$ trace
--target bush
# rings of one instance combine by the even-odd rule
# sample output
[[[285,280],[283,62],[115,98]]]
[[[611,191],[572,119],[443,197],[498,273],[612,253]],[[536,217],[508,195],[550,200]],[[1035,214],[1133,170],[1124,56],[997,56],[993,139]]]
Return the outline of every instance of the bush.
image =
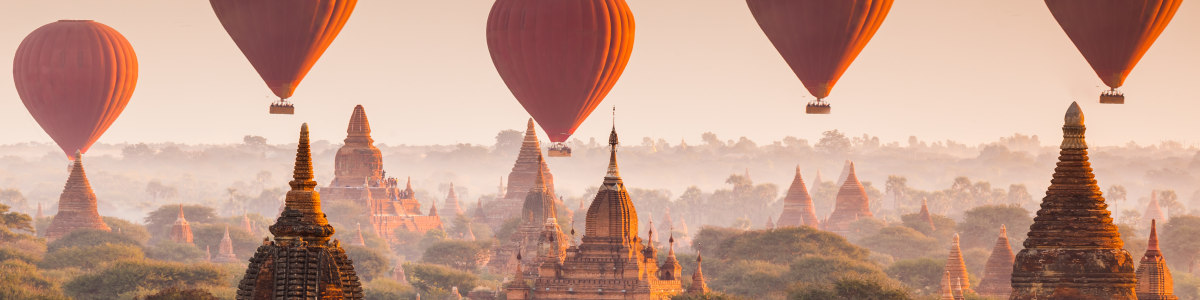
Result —
[[[379,277],[391,270],[391,265],[385,254],[373,249],[360,246],[342,245],[348,256],[353,262],[353,266],[356,272],[365,282]]]
[[[193,287],[202,286],[221,285],[226,274],[216,267],[209,264],[193,265],[165,262],[141,261],[125,261],[115,263],[100,271],[79,276],[67,282],[64,286],[67,295],[77,300],[100,299],[114,299],[123,294],[140,290],[157,290],[174,286]]]
[[[204,260],[207,256],[204,250],[197,247],[191,244],[179,243],[163,240],[151,247],[146,249],[146,256],[153,259],[177,262],[196,262]]]
[[[44,259],[40,262],[39,266],[49,269],[70,268],[78,268],[84,270],[90,270],[102,268],[116,261],[129,260],[139,260],[144,259],[145,255],[140,247],[124,244],[104,244],[93,246],[75,246],[59,249],[48,253]]]
[[[46,278],[40,274],[37,268],[30,264],[19,260],[11,259],[0,262],[0,299],[68,299],[54,282]]]
[[[404,299],[411,299],[415,297],[415,293],[412,287],[388,278],[378,278],[364,284],[364,300],[381,300]]]
[[[102,217],[103,221],[109,226],[113,233],[125,236],[141,244],[144,244],[150,240],[151,235],[144,226],[122,219],[114,217]]]
[[[885,271],[889,277],[897,279],[906,286],[916,291],[920,294],[931,294],[939,290],[945,270],[944,268],[945,260],[941,260],[929,258],[920,258],[922,259],[901,260],[888,267]]]
[[[816,284],[808,283],[792,288],[788,298],[795,300],[905,300],[912,299],[907,291],[888,282],[875,279],[851,277],[837,279],[833,283],[823,284]]]
[[[63,248],[81,246],[93,246],[107,244],[122,244],[127,245],[140,246],[141,243],[129,236],[113,232],[93,229],[76,230],[52,242],[47,245],[47,251],[52,252]]]
[[[477,276],[471,273],[456,270],[448,267],[431,264],[416,264],[410,263],[403,266],[409,276],[411,285],[424,295],[434,296],[439,295],[447,295],[456,286],[462,294],[473,289],[479,284],[479,280]],[[429,297],[432,299],[436,297]]]
[[[154,294],[145,297],[144,300],[218,300],[218,298],[207,291],[202,289],[198,289],[194,288],[190,289],[185,289],[173,286],[168,288],[161,290]]]
[[[422,257],[422,261],[447,266],[463,271],[473,271],[483,267],[481,263],[486,262],[491,255],[491,243],[487,241],[478,241],[445,240],[435,243],[429,246]]]

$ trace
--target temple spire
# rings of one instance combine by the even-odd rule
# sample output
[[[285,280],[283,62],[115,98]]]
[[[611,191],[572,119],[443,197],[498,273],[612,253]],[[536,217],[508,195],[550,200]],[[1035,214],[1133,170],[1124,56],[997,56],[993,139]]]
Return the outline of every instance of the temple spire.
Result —
[[[930,232],[936,231],[936,226],[933,221],[932,216],[928,209],[927,202],[927,198],[922,198],[922,202],[920,211],[919,215],[924,222],[928,224]]]
[[[960,246],[960,238],[958,234],[955,234],[953,238],[952,243],[945,267],[945,271],[949,273],[951,277],[955,282],[962,281],[961,289],[969,291],[970,289],[970,284],[968,279],[968,275]]]
[[[1152,220],[1152,224],[1149,238],[1148,243],[1147,251],[1160,251],[1159,246],[1159,242],[1157,237],[1156,226],[1156,220]]]
[[[610,150],[610,158],[606,175],[606,182],[610,179],[614,180],[614,182],[619,182],[620,178],[616,154],[619,143],[617,133],[614,126],[610,134],[609,140]]]
[[[983,274],[983,278],[980,282],[978,288],[974,290],[980,295],[992,297],[999,299],[1007,299],[1010,295],[1012,291],[1011,281],[1013,269],[1014,255],[1008,239],[1006,225],[1001,225],[1000,232],[991,254],[986,262]]]
[[[709,292],[702,270],[702,258],[701,253],[697,250],[696,267],[692,277],[692,282],[687,291],[691,294],[704,294]]]
[[[1156,224],[1156,220],[1152,220],[1151,225],[1151,229],[1147,249],[1136,271],[1137,277],[1137,282],[1136,293],[1139,300],[1145,299],[1156,300],[1175,300],[1179,298],[1173,294],[1173,279],[1171,273],[1159,248],[1159,242],[1157,237]]]
[[[325,243],[333,235],[334,229],[328,222],[321,208],[319,193],[314,190],[317,183],[313,180],[313,167],[309,143],[309,132],[307,122],[300,127],[301,129],[295,162],[293,180],[289,183],[291,190],[287,192],[284,210],[274,225],[270,226],[270,230],[277,240],[289,241],[296,239],[301,239],[311,242]]]
[[[83,167],[82,154],[77,151],[72,167],[63,191],[60,195],[58,211],[46,231],[45,235],[50,241],[68,234],[76,229],[94,229],[106,231],[111,231],[108,225],[104,223],[98,213],[97,198],[90,185]]]

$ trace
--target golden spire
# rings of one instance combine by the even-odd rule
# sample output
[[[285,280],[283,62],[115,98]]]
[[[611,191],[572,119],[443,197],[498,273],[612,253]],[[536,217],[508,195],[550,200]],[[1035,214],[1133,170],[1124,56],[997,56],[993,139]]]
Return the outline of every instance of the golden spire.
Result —
[[[1064,138],[1060,148],[1064,150],[1081,150],[1088,149],[1084,136],[1086,129],[1084,122],[1084,116],[1077,102],[1073,102],[1066,113],[1064,119],[1064,127],[1063,125]]]
[[[329,223],[321,209],[319,193],[314,190],[317,183],[313,180],[313,169],[309,143],[308,123],[302,124],[295,162],[293,180],[289,183],[292,189],[286,193],[284,210],[274,225],[270,226],[270,230],[277,240],[289,241],[293,239],[303,239],[311,242],[326,243],[335,231]]]
[[[1147,252],[1154,251],[1160,251],[1159,244],[1156,231],[1156,220],[1152,219],[1152,225],[1148,242]]]

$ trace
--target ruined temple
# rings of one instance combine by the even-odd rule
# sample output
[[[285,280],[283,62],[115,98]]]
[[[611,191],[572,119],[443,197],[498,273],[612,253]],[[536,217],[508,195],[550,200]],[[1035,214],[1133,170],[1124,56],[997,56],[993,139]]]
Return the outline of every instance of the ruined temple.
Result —
[[[228,224],[225,228],[223,237],[219,244],[218,250],[218,254],[216,258],[212,259],[213,262],[220,263],[235,263],[239,262],[233,250],[232,240],[229,233]]]
[[[1013,264],[1015,257],[1008,239],[1006,227],[1002,225],[996,242],[992,252],[986,262],[982,279],[978,287],[975,291],[982,296],[993,297],[999,299],[1008,299],[1012,290],[1011,281],[1013,268]]]
[[[337,240],[330,240],[335,230],[328,222],[322,209],[320,195],[315,189],[317,184],[314,180],[307,123],[301,127],[293,178],[290,184],[291,190],[286,193],[284,213],[269,228],[275,240],[265,239],[251,259],[244,276],[239,283],[235,298],[240,300],[297,299],[319,299],[328,300],[363,299],[363,291],[357,275],[351,262]]]
[[[104,223],[98,212],[97,198],[92,190],[82,165],[82,155],[77,151],[69,176],[59,200],[58,211],[52,220],[46,231],[45,236],[50,241],[66,235],[75,230],[82,229],[93,229],[107,231],[111,231],[108,225]]]
[[[868,197],[864,188],[857,177],[854,164],[848,161],[847,167],[846,176],[841,187],[836,196],[835,208],[828,220],[824,225],[826,230],[843,235],[851,231],[850,224],[862,218],[872,218],[873,215],[870,210]]]
[[[488,216],[487,223],[493,226],[499,226],[509,219],[519,217],[527,193],[535,186],[535,177],[539,172],[543,174],[547,194],[553,197],[554,201],[561,204],[555,192],[553,176],[544,160],[534,125],[533,119],[529,119],[523,141],[513,167],[508,176],[508,182],[505,194],[499,201],[488,202]]]
[[[455,190],[454,184],[451,182],[449,185],[449,190],[446,197],[444,201],[443,210],[447,211],[451,216],[463,215],[464,211],[458,196]]]
[[[970,286],[968,274],[961,250],[960,245],[960,239],[958,234],[954,234],[952,243],[944,269],[949,274],[951,282],[955,284],[954,290],[970,291]]]
[[[186,244],[193,244],[193,234],[189,222],[186,220],[183,209],[182,204],[179,204],[179,212],[176,220],[170,229],[169,233],[169,237],[172,242]]]
[[[1010,299],[1017,300],[1048,299],[1136,299],[1134,291],[1136,284],[1133,259],[1123,246],[1117,227],[1113,222],[1089,162],[1085,134],[1084,116],[1077,103],[1072,103],[1065,116],[1063,130],[1064,136],[1057,165],[1052,180],[1024,243],[1024,248],[1016,255],[1012,277],[1013,290]]]
[[[320,188],[320,192],[328,202],[351,202],[368,208],[368,215],[364,217],[369,221],[371,230],[387,241],[395,241],[394,232],[398,230],[422,232],[442,227],[442,220],[438,217],[425,216],[421,212],[421,203],[416,199],[410,178],[402,190],[396,178],[385,177],[380,150],[374,146],[369,121],[362,105],[357,105],[353,111],[347,129],[347,137],[335,157],[335,177],[329,186]]]
[[[526,194],[526,198],[523,202],[521,216],[521,223],[515,232],[509,236],[507,241],[495,249],[495,253],[489,263],[489,268],[493,273],[502,274],[511,274],[518,269],[518,262],[515,258],[519,251],[523,257],[536,258],[537,246],[543,234],[547,220],[557,220],[557,206],[553,196],[549,194],[546,185],[544,171],[537,171],[534,183]],[[532,276],[536,271],[538,261],[534,259],[526,259],[520,268]],[[544,159],[538,156],[538,160]]]
[[[1137,281],[1136,294],[1138,300],[1178,300],[1177,296],[1173,295],[1173,281],[1172,276],[1159,247],[1156,228],[1156,220],[1151,220],[1151,229],[1147,249],[1136,270]]]
[[[610,160],[607,172],[599,189],[586,214],[585,221],[585,232],[580,245],[570,247],[561,252],[551,251],[538,257],[538,270],[536,276],[528,277],[521,272],[515,272],[513,279],[508,282],[506,289],[507,299],[665,299],[683,292],[678,266],[670,252],[666,261],[660,266],[657,260],[657,251],[638,235],[637,213],[619,174],[616,157],[618,140],[615,130],[610,134]]]
[[[783,210],[776,224],[779,227],[790,227],[809,226],[815,228],[819,225],[813,202],[801,174],[799,166],[797,165],[795,175],[785,197]]]

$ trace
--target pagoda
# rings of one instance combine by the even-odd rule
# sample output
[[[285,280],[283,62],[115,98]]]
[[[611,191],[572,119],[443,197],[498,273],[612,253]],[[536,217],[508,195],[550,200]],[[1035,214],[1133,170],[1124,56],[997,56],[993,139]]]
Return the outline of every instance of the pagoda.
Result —
[[[1011,281],[1013,269],[1013,264],[1015,257],[1008,239],[1006,227],[1001,225],[1000,233],[992,252],[986,262],[982,279],[976,291],[979,295],[1001,299],[1008,299],[1012,291]]]
[[[1072,103],[1065,116],[1063,129],[1064,138],[1060,148],[1059,160],[1049,187],[1024,243],[1024,248],[1016,255],[1012,278],[1013,291],[1010,300],[1040,299],[1136,299],[1134,290],[1136,283],[1133,259],[1125,249],[1090,166],[1085,138],[1084,116],[1077,103]]]
[[[687,289],[687,293],[699,295],[708,293],[709,289],[704,278],[702,270],[702,258],[701,254],[697,251],[696,266],[692,276],[692,281],[691,285]]]
[[[585,231],[581,244],[569,247],[559,255],[553,253],[537,257],[539,267],[537,276],[530,278],[518,271],[506,288],[507,299],[666,299],[683,292],[677,264],[670,265],[671,257],[660,267],[657,261],[657,251],[638,235],[637,213],[619,174],[616,157],[618,141],[615,128],[609,137],[610,151],[610,161],[606,175],[586,214],[585,221]],[[526,283],[527,278],[532,280],[532,286]]]
[[[854,163],[848,162],[845,180],[842,185],[836,196],[835,208],[825,225],[826,230],[843,235],[843,236],[851,231],[850,224],[855,221],[861,218],[872,218],[873,216],[869,208],[869,201],[865,189],[856,176]]]
[[[229,233],[228,224],[225,228],[224,235],[222,239],[219,244],[217,257],[211,261],[218,263],[235,263],[239,262],[233,250],[232,240]]]
[[[538,245],[547,221],[551,219],[557,220],[557,205],[553,196],[549,194],[545,180],[545,174],[543,170],[539,170],[536,174],[534,184],[528,192],[522,206],[521,223],[517,229],[505,243],[495,249],[495,253],[489,263],[489,267],[495,274],[510,274],[518,270],[518,262],[515,258],[519,251],[523,257],[536,258],[538,249],[531,246]],[[531,277],[536,271],[539,262],[535,259],[526,259],[520,269],[530,273]],[[539,162],[544,158],[538,156]]]
[[[1150,200],[1144,213],[1143,220],[1162,220],[1166,221],[1168,217],[1157,199],[1158,191],[1152,191]]]
[[[462,215],[464,214],[464,211],[458,197],[453,184],[452,181],[449,185],[449,191],[444,201],[443,209],[451,213],[451,216]]]
[[[921,221],[927,224],[928,229],[930,233],[936,231],[936,226],[932,219],[932,215],[929,210],[927,204],[927,199],[923,198],[920,211],[918,216],[920,217]]]
[[[955,283],[955,290],[970,291],[969,277],[962,254],[960,247],[960,242],[959,235],[955,233],[945,267],[945,271],[950,277],[951,282]]]
[[[498,227],[509,219],[518,217],[521,212],[526,195],[535,186],[535,178],[539,172],[543,174],[546,191],[557,203],[561,204],[555,192],[553,176],[544,160],[532,118],[527,121],[527,129],[517,157],[513,167],[508,176],[508,181],[505,195],[498,201],[490,202],[489,207],[487,224]]]
[[[363,299],[362,288],[351,261],[337,240],[330,240],[335,230],[328,222],[321,208],[320,194],[314,189],[317,184],[313,179],[313,171],[309,143],[308,127],[305,123],[301,128],[293,179],[289,184],[291,188],[285,199],[286,207],[281,216],[269,228],[275,240],[265,239],[251,259],[245,275],[240,282],[236,295],[238,300],[297,299],[319,299],[328,300]]]
[[[45,236],[48,240],[53,240],[66,235],[73,231],[81,229],[93,229],[107,231],[112,231],[109,227],[101,218],[98,212],[97,198],[91,188],[82,165],[82,156],[77,150],[75,159],[63,191],[60,195],[57,213],[52,220],[46,231]]]
[[[1138,300],[1178,300],[1177,296],[1173,295],[1173,283],[1172,276],[1159,247],[1159,243],[1156,230],[1156,220],[1151,220],[1151,230],[1147,249],[1136,270],[1137,281],[1136,294]]]
[[[815,211],[814,203],[809,193],[801,174],[799,165],[797,165],[795,175],[785,197],[783,210],[776,224],[779,227],[792,227],[807,226],[817,228],[819,224]]]
[[[172,242],[184,244],[193,244],[193,233],[190,225],[185,217],[182,205],[181,203],[179,206],[179,213],[175,222],[170,229],[169,237]]]
[[[370,222],[371,228],[382,238],[390,242],[395,240],[394,234],[395,230],[423,232],[441,227],[441,218],[422,215],[420,202],[416,199],[410,178],[404,189],[400,188],[397,178],[386,178],[380,150],[374,146],[368,118],[362,105],[357,105],[353,111],[347,129],[347,137],[335,157],[335,177],[329,186],[320,188],[320,192],[328,202],[351,202],[368,208],[368,215],[364,217]]]

